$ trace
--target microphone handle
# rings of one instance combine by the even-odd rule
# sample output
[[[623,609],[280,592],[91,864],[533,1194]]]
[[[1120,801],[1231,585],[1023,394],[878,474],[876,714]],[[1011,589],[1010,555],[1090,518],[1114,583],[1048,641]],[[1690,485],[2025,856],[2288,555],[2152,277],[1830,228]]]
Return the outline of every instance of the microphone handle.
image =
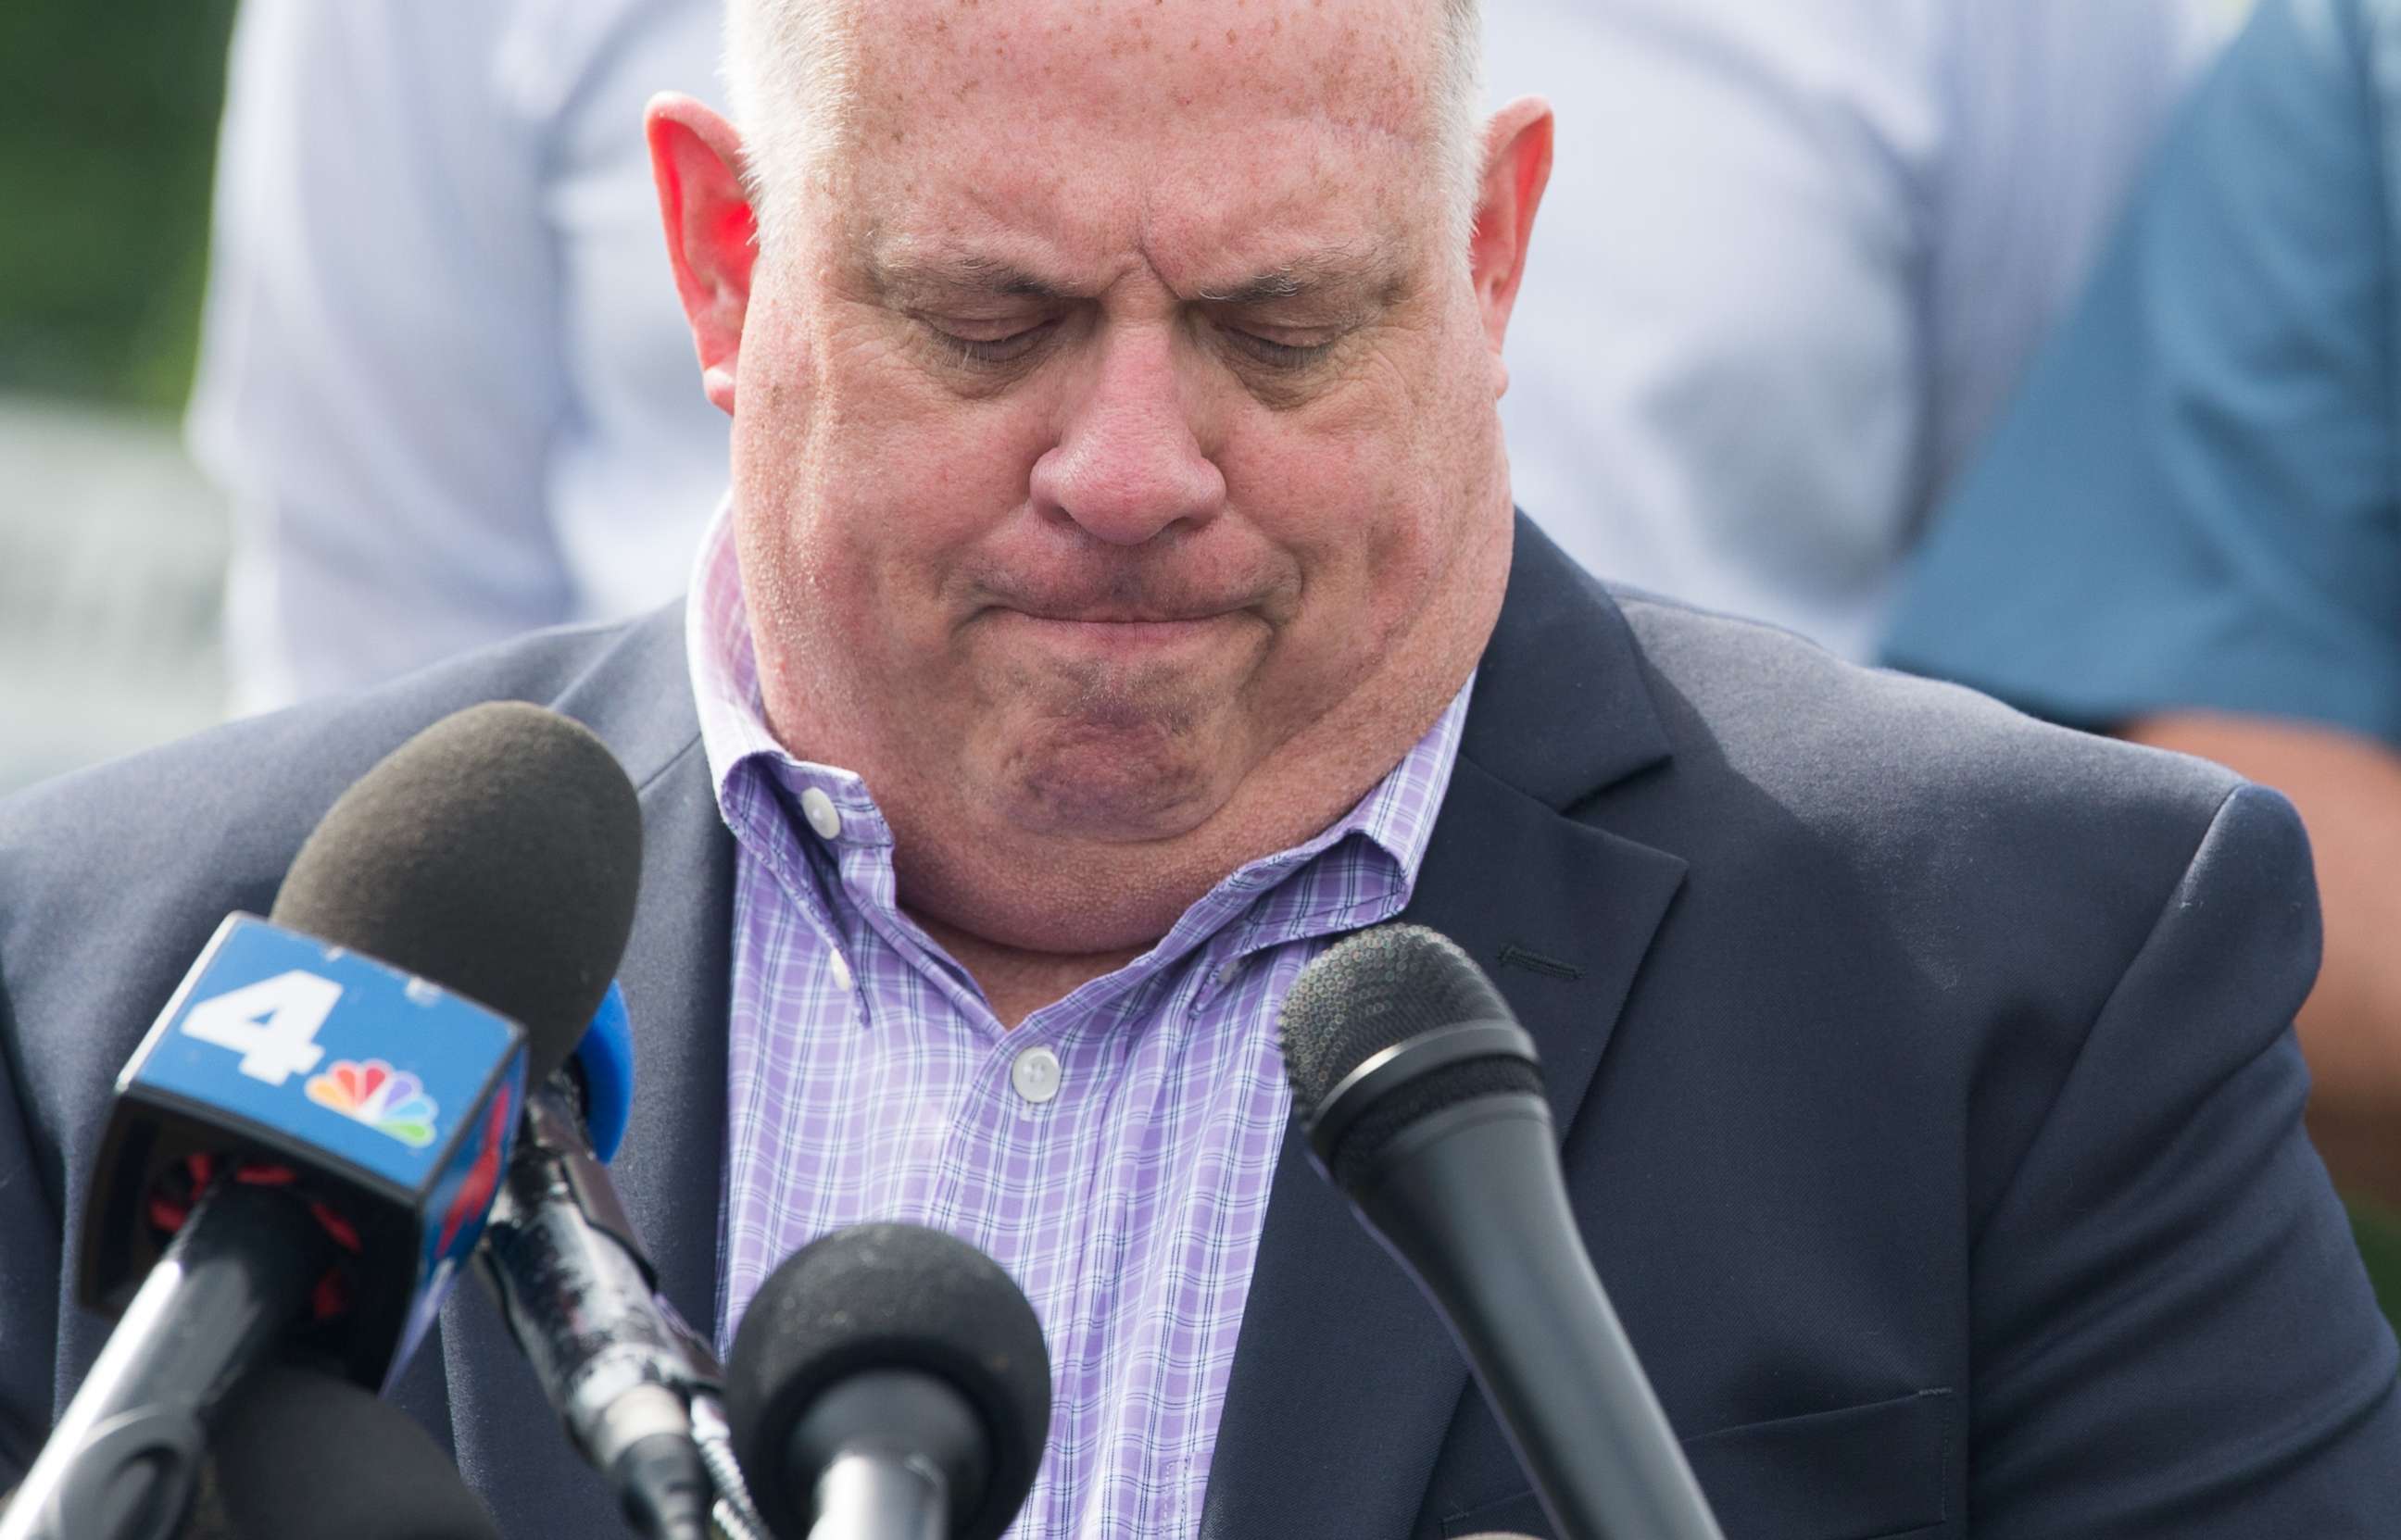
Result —
[[[789,1488],[810,1492],[814,1517],[809,1540],[950,1540],[957,1516],[970,1515],[981,1505],[992,1465],[991,1441],[979,1413],[954,1385],[938,1375],[902,1367],[857,1370],[820,1393],[783,1443],[783,1474]]]
[[[615,1489],[638,1530],[655,1540],[699,1536],[707,1533],[714,1489],[688,1412],[691,1396],[713,1388],[712,1367],[697,1362],[701,1350],[652,1294],[653,1279],[604,1168],[593,1154],[561,1075],[528,1093],[524,1128],[497,1193],[478,1254],[513,1334],[576,1446]]]
[[[0,1521],[0,1540],[168,1540],[188,1505],[204,1443],[201,1416],[241,1373],[268,1356],[279,1337],[302,1315],[335,1248],[320,1224],[289,1192],[226,1179],[206,1192],[144,1280]]]
[[[1379,1171],[1356,1200],[1364,1215],[1432,1297],[1459,1341],[1564,1540],[1723,1540],[1580,1240],[1559,1172],[1555,1128],[1544,1102],[1537,1096],[1498,1095],[1473,1098],[1429,1116],[1394,1138]]]
[[[947,1485],[920,1463],[883,1450],[844,1451],[826,1467],[816,1489],[816,1518],[809,1532],[809,1540],[948,1540],[951,1532]]]

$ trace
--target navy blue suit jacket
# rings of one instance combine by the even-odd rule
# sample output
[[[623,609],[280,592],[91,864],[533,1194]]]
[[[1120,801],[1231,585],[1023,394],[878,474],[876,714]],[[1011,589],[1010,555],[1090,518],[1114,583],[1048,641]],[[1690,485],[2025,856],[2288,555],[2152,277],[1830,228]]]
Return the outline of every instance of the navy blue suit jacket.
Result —
[[[2358,1536],[2401,1533],[2401,1423],[2394,1349],[2299,1119],[2307,1082],[2288,1025],[2314,974],[2318,924],[2305,839],[2286,803],[2211,766],[2043,727],[1967,692],[1848,666],[1780,632],[1601,589],[1520,520],[1516,566],[1409,917],[1455,936],[1490,971],[1540,1045],[1584,1234],[1701,1481],[1734,1540]],[[243,723],[0,804],[0,1484],[14,1477],[108,1329],[72,1307],[69,1247],[113,1075],[226,909],[265,910],[297,844],[342,787],[428,721],[484,698],[533,699],[589,722],[635,777],[647,826],[642,898],[623,976],[638,1032],[637,1103],[617,1179],[687,1316],[716,1317],[732,847],[708,787],[675,610],[624,627],[544,634],[363,695]],[[1209,1540],[1415,1539],[1547,1526],[1440,1322],[1288,1140],[1274,1184],[1201,1520]],[[516,1537],[616,1533],[598,1483],[576,1465],[480,1288],[460,1288],[401,1388]]]

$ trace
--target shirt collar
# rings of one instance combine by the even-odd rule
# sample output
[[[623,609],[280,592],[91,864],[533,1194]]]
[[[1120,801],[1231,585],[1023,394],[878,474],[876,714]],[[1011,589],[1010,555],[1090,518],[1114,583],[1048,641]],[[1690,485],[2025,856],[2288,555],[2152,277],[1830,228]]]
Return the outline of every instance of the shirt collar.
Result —
[[[765,718],[732,526],[730,497],[720,503],[697,549],[685,616],[688,662],[713,788],[722,815],[736,824],[729,809],[736,783],[748,774],[763,773],[797,797],[811,786],[824,793],[839,812],[845,842],[890,843],[889,831],[859,775],[845,769],[799,759],[777,743]],[[1402,890],[1412,888],[1451,775],[1475,680],[1472,674],[1428,731],[1387,775],[1341,818],[1301,845],[1249,864],[1227,879],[1228,885],[1269,888],[1317,854],[1354,832],[1383,852],[1397,865]]]

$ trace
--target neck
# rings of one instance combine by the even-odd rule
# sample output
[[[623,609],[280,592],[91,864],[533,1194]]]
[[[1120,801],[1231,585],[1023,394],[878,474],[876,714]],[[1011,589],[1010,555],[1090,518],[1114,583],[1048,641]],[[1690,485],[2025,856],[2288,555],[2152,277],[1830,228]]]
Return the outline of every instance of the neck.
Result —
[[[1119,969],[1148,949],[1147,946],[1072,956],[1012,947],[987,940],[913,909],[910,916],[973,977],[1003,1028],[1013,1029],[1036,1011],[1062,1000],[1087,982]]]

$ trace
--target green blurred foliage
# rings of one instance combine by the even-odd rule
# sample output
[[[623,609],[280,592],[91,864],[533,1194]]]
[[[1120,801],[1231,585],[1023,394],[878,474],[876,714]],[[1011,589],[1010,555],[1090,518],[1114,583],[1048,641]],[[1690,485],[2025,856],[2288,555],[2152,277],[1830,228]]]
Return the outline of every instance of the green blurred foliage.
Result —
[[[189,388],[205,269],[211,174],[234,0],[7,0],[0,6],[0,390],[69,396],[171,411]]]
[[[2353,1233],[2386,1318],[2401,1330],[2401,1216],[2364,1199],[2353,1199],[2349,1204]]]

